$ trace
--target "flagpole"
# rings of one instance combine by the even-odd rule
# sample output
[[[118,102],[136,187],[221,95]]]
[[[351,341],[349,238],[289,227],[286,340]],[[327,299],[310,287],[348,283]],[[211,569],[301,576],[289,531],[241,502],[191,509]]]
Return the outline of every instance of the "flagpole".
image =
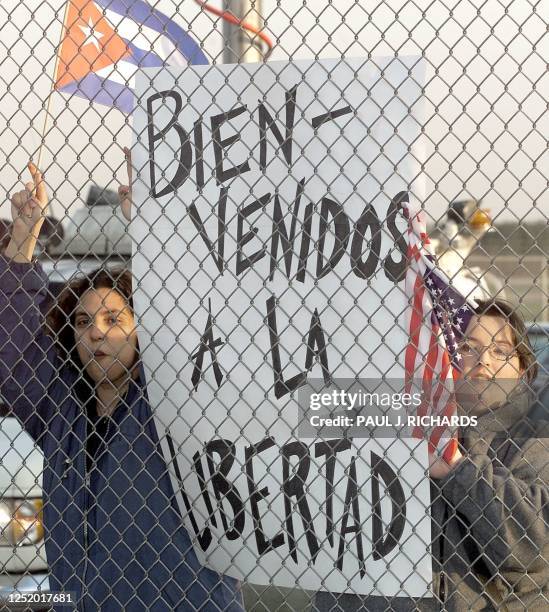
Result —
[[[36,167],[41,168],[42,159],[46,133],[48,126],[48,121],[50,114],[50,110],[52,95],[55,90],[55,81],[60,59],[60,49],[66,33],[66,22],[71,0],[66,0],[61,32],[58,46],[56,48],[56,56],[53,73],[52,85],[45,106],[45,114],[44,121],[41,133],[41,140]]]

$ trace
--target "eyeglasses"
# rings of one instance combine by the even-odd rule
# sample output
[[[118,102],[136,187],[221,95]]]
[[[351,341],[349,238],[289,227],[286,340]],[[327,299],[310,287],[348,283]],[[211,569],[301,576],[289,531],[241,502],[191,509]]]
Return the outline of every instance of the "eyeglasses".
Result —
[[[486,349],[494,360],[506,361],[513,357],[517,352],[515,348],[508,344],[494,342],[488,346],[484,346],[478,343],[471,341],[465,341],[459,344],[458,349],[459,352],[463,357],[479,359]]]

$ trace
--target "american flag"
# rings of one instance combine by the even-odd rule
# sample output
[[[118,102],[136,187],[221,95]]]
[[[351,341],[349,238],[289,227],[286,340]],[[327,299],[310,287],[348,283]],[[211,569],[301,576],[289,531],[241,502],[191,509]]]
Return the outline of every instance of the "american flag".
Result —
[[[434,259],[428,249],[429,241],[422,212],[411,211],[409,205],[405,205],[404,211],[408,219],[408,258],[409,264],[405,281],[406,294],[411,297],[408,326],[409,340],[405,355],[406,387],[421,386],[423,401],[417,412],[418,416],[449,416],[455,413],[454,381],[460,376],[460,363],[462,358],[457,347],[474,313],[475,304],[456,290],[442,271],[437,269]],[[428,430],[429,452],[442,454],[445,459],[450,459],[456,448],[456,431],[440,426]],[[426,433],[423,428],[415,427],[414,437],[424,438]]]

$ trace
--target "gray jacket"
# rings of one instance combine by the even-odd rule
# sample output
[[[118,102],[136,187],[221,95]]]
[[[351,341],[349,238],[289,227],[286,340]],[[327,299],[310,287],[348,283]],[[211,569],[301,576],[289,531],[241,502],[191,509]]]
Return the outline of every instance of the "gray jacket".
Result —
[[[348,612],[362,610],[447,610],[453,612],[503,610],[516,611],[549,610],[549,422],[528,419],[530,400],[529,394],[521,388],[506,405],[480,418],[477,427],[462,431],[461,440],[466,456],[447,478],[432,484],[431,514],[433,525],[433,574],[432,597],[421,599],[369,597],[346,594],[317,593],[313,607],[314,612]]]

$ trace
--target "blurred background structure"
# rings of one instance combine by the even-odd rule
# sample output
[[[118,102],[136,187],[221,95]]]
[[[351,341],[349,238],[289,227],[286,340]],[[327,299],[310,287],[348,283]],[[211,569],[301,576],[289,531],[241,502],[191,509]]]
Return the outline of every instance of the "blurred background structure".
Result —
[[[306,0],[296,2],[271,0],[160,0],[150,3],[188,33],[210,64],[335,58],[423,56],[425,63],[422,173],[412,190],[427,213],[434,254],[454,284],[470,294],[503,296],[513,303],[527,321],[549,374],[549,190],[548,186],[549,76],[547,69],[549,0],[436,0],[426,3],[409,0]],[[131,241],[117,207],[116,188],[126,181],[123,148],[132,142],[132,115],[69,93],[52,92],[67,6],[66,0],[2,0],[0,7],[0,115],[1,191],[6,197],[28,179],[20,173],[29,158],[41,159],[51,197],[51,219],[44,225],[39,250],[53,286],[57,288],[78,270],[90,270],[107,257],[117,261],[131,256]],[[300,591],[259,587],[247,591],[248,604],[256,610],[305,610],[310,597]],[[4,574],[0,587],[18,582],[21,571],[31,567],[24,555],[11,555],[12,546],[24,547],[12,538],[0,551]],[[4,244],[9,231],[10,206],[5,197],[0,205],[0,243]],[[132,34],[152,50],[158,36],[143,28]],[[102,33],[90,27],[81,46],[100,44]],[[3,447],[14,457],[12,440],[23,432],[9,433],[3,425]],[[85,2],[112,20],[109,1]],[[19,474],[32,448],[19,451]],[[0,483],[7,498],[11,466]],[[4,533],[9,531],[10,511],[2,513]],[[35,559],[36,571],[46,572],[46,559]],[[27,495],[36,503],[41,492],[27,487]],[[539,389],[548,383],[541,377]],[[26,487],[18,481],[19,492]]]
[[[153,4],[191,34],[210,63],[263,60],[268,54],[268,61],[317,58],[422,55],[426,61],[424,128],[426,155],[424,167],[425,190],[421,197],[433,228],[444,222],[449,204],[458,200],[476,200],[489,209],[494,230],[483,236],[467,262],[484,268],[489,262],[494,276],[502,275],[528,320],[549,320],[547,305],[547,230],[549,203],[546,174],[549,158],[546,141],[549,125],[546,102],[549,97],[547,14],[547,1],[467,0],[451,3],[437,0],[424,7],[408,0],[382,2],[306,0],[297,4],[266,0],[228,0],[207,2],[203,0],[160,0]],[[0,80],[0,129],[3,156],[2,193],[12,192],[27,159],[38,154],[48,99],[50,116],[43,155],[49,185],[53,195],[52,214],[63,222],[67,236],[72,234],[64,212],[84,206],[90,184],[112,189],[125,178],[121,147],[131,142],[131,117],[74,96],[50,93],[65,7],[65,1],[5,0],[1,3]],[[5,203],[0,208],[0,217],[8,217]],[[236,25],[244,20],[248,29]]]

